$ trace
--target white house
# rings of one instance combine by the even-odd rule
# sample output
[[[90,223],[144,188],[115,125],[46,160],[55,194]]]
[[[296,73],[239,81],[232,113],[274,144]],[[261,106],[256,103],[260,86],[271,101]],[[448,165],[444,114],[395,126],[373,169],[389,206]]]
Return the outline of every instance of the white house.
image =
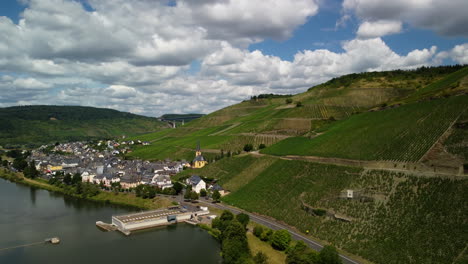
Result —
[[[196,175],[192,175],[191,177],[186,180],[186,183],[191,186],[192,186],[192,190],[196,192],[196,193],[200,193],[201,189],[205,189],[206,191],[206,183],[199,177],[201,176]]]
[[[162,189],[171,188],[173,185],[171,181],[171,179],[169,175],[160,175],[156,174],[153,178],[152,180],[152,184],[154,184],[158,186],[158,187]]]
[[[82,182],[94,182],[93,180],[96,175],[93,173],[89,173],[88,171],[84,171],[81,175],[82,179]]]

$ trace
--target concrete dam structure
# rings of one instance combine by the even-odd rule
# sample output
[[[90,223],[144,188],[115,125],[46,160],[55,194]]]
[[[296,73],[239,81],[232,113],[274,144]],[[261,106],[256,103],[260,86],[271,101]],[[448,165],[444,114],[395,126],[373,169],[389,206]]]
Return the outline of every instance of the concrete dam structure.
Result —
[[[132,231],[173,224],[180,222],[191,221],[189,220],[195,219],[199,216],[210,214],[208,210],[191,211],[178,207],[171,208],[158,210],[147,211],[136,213],[122,215],[112,216],[112,225],[116,226],[118,230],[126,235],[130,235]]]

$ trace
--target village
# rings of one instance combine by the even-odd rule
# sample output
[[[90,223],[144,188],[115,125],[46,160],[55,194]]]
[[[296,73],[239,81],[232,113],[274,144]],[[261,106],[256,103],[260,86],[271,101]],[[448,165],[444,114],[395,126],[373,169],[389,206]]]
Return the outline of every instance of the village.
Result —
[[[99,186],[105,190],[116,190],[129,192],[135,190],[139,185],[151,186],[160,191],[173,188],[174,184],[171,177],[186,169],[204,167],[207,163],[202,154],[198,143],[193,161],[189,162],[185,160],[173,161],[168,159],[161,161],[127,160],[123,154],[131,151],[130,146],[136,144],[149,145],[149,142],[133,141],[122,141],[109,140],[94,142],[75,142],[50,145],[44,145],[32,151],[27,160],[29,164],[33,164],[39,173],[39,177],[50,182],[51,180],[64,181],[64,175],[79,175],[82,183],[91,183]],[[208,184],[199,175],[193,175],[181,183],[198,195],[205,196],[209,192],[218,191],[221,195],[225,194],[223,188],[216,183]],[[173,191],[167,194],[175,194]]]

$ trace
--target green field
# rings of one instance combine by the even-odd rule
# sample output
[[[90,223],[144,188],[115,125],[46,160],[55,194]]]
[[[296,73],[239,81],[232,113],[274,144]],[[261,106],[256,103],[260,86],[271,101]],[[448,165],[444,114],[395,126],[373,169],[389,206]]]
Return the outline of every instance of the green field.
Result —
[[[468,107],[468,95],[447,98],[405,105],[397,108],[381,111],[363,113],[335,123],[324,134],[312,139],[301,137],[288,138],[260,152],[275,155],[294,155],[313,156],[334,157],[363,160],[386,160],[409,161],[418,161],[434,143]]]
[[[452,263],[466,245],[467,216],[468,208],[466,202],[468,197],[465,191],[468,186],[468,180],[451,180],[436,178],[423,178],[379,171],[366,171],[356,168],[317,164],[298,161],[277,160],[238,190],[222,199],[227,203],[251,211],[267,215],[296,227],[303,232],[309,230],[312,235],[322,240],[328,241],[342,249],[365,258],[376,263]],[[332,217],[314,215],[304,209],[303,205],[326,210],[330,215],[335,213],[352,220],[349,222],[336,220]],[[347,189],[359,190],[365,200],[348,200],[339,198],[341,191]]]

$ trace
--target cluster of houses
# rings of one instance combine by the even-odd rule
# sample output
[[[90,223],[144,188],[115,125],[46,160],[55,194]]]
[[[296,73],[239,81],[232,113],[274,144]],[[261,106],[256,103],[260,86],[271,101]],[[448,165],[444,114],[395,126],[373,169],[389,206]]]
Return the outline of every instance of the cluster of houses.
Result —
[[[105,150],[101,151],[96,150],[86,143],[82,142],[78,142],[62,144],[55,146],[53,154],[47,154],[42,150],[47,147],[45,146],[33,151],[29,157],[30,161],[34,160],[37,169],[42,173],[43,177],[48,178],[52,177],[58,172],[74,174],[80,174],[83,182],[89,182],[110,187],[114,183],[120,183],[120,186],[125,189],[133,188],[141,184],[151,184],[163,189],[172,187],[171,176],[183,170],[183,168],[191,165],[185,161],[169,161],[171,160],[153,162],[138,160],[125,160],[118,157],[116,151],[116,142],[108,141],[100,144],[107,144]],[[62,154],[54,154],[58,152]]]
[[[182,171],[184,167],[201,168],[208,163],[202,155],[199,142],[197,145],[195,157],[191,164],[185,160],[179,161],[173,161],[169,160],[152,162],[140,160],[127,160],[120,158],[120,151],[127,148],[121,145],[143,144],[144,142],[125,141],[120,143],[115,141],[101,141],[94,145],[84,142],[78,142],[59,144],[54,147],[51,151],[43,151],[51,147],[44,146],[32,151],[28,161],[34,161],[36,168],[41,174],[43,178],[48,179],[55,176],[59,172],[65,174],[80,174],[83,182],[88,182],[109,187],[117,185],[124,189],[134,188],[141,184],[148,184],[156,186],[163,190],[173,186],[171,179],[172,176]],[[226,195],[224,191],[218,184],[207,184],[200,176],[194,175],[186,180],[186,184],[191,186],[193,191],[199,193],[202,189],[213,192],[216,190],[222,195]]]

